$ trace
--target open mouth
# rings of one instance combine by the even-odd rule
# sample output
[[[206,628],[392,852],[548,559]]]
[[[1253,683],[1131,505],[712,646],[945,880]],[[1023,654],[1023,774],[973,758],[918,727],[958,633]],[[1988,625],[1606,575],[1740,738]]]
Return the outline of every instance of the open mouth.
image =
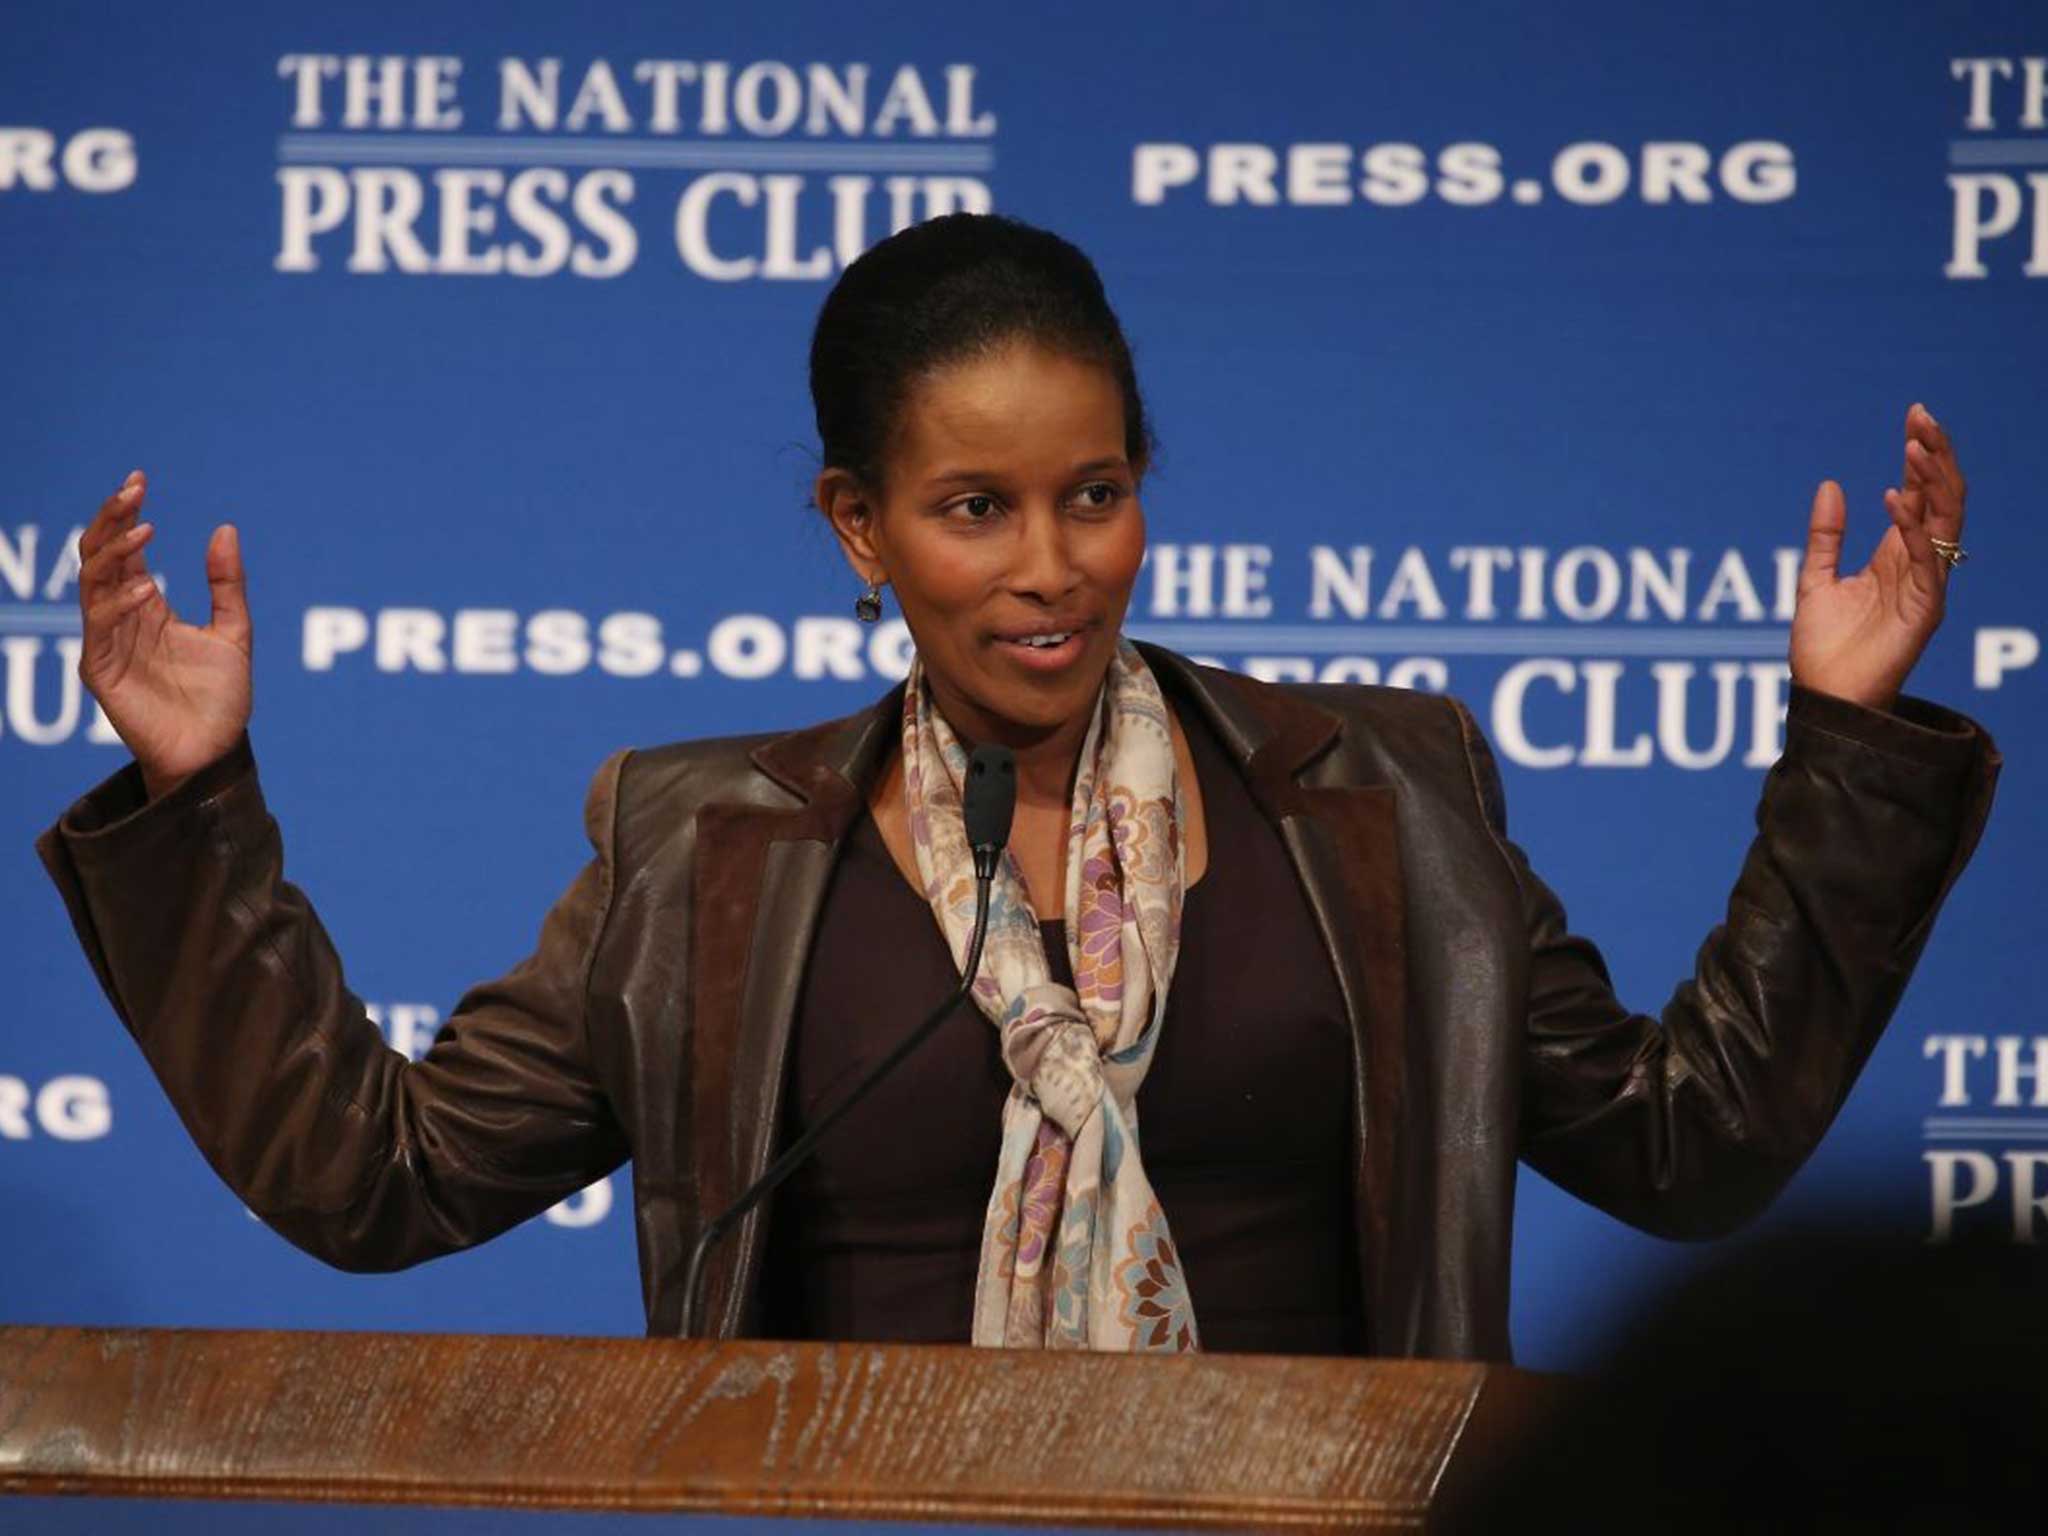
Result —
[[[999,648],[1022,665],[1035,670],[1056,670],[1077,661],[1084,649],[1091,625],[1081,625],[1069,629],[1036,633],[1017,637],[999,637],[996,642]]]

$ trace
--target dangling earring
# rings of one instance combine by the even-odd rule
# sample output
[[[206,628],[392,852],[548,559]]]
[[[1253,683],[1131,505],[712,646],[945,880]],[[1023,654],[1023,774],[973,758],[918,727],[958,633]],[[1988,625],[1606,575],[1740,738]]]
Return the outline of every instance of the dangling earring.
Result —
[[[857,617],[862,623],[873,624],[878,622],[882,614],[882,602],[878,583],[871,580],[868,586],[856,599],[854,609]]]

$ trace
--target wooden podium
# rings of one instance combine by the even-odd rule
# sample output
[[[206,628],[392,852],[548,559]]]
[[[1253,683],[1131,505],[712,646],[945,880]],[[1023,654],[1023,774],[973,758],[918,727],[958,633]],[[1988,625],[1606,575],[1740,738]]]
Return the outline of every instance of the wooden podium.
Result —
[[[926,1346],[444,1335],[0,1327],[0,1493],[643,1512],[661,1510],[882,1520],[1297,1530],[1416,1529],[1434,1525],[1560,1391],[1558,1381],[1500,1367],[1425,1362],[1246,1356],[1130,1357]]]

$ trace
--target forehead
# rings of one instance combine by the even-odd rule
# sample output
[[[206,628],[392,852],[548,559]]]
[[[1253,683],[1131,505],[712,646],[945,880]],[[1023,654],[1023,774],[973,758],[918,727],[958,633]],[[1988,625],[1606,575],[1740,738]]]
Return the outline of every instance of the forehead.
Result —
[[[1037,471],[1057,474],[1076,461],[1122,456],[1124,443],[1123,404],[1119,388],[1106,366],[1019,342],[996,352],[951,364],[920,379],[904,400],[892,455],[892,476],[915,482],[961,468],[1027,474]]]

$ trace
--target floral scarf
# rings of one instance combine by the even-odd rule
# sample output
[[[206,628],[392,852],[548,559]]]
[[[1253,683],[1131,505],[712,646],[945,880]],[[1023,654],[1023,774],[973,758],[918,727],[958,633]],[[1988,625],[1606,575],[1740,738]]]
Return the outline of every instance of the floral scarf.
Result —
[[[1185,877],[1180,798],[1167,706],[1136,647],[1124,639],[1110,667],[1081,751],[1071,809],[1065,883],[1065,930],[1075,987],[1052,981],[1037,920],[1015,860],[1007,851],[994,881],[988,935],[971,994],[999,1031],[1003,1059],[1013,1077],[976,1283],[972,1337],[976,1345],[1177,1352],[1199,1347],[1195,1319],[1179,1255],[1140,1160],[1134,1097],[1153,1059],[1178,950]],[[967,753],[929,697],[921,662],[913,663],[903,712],[904,785],[917,868],[956,965],[965,963],[975,909],[975,881],[960,808]]]

